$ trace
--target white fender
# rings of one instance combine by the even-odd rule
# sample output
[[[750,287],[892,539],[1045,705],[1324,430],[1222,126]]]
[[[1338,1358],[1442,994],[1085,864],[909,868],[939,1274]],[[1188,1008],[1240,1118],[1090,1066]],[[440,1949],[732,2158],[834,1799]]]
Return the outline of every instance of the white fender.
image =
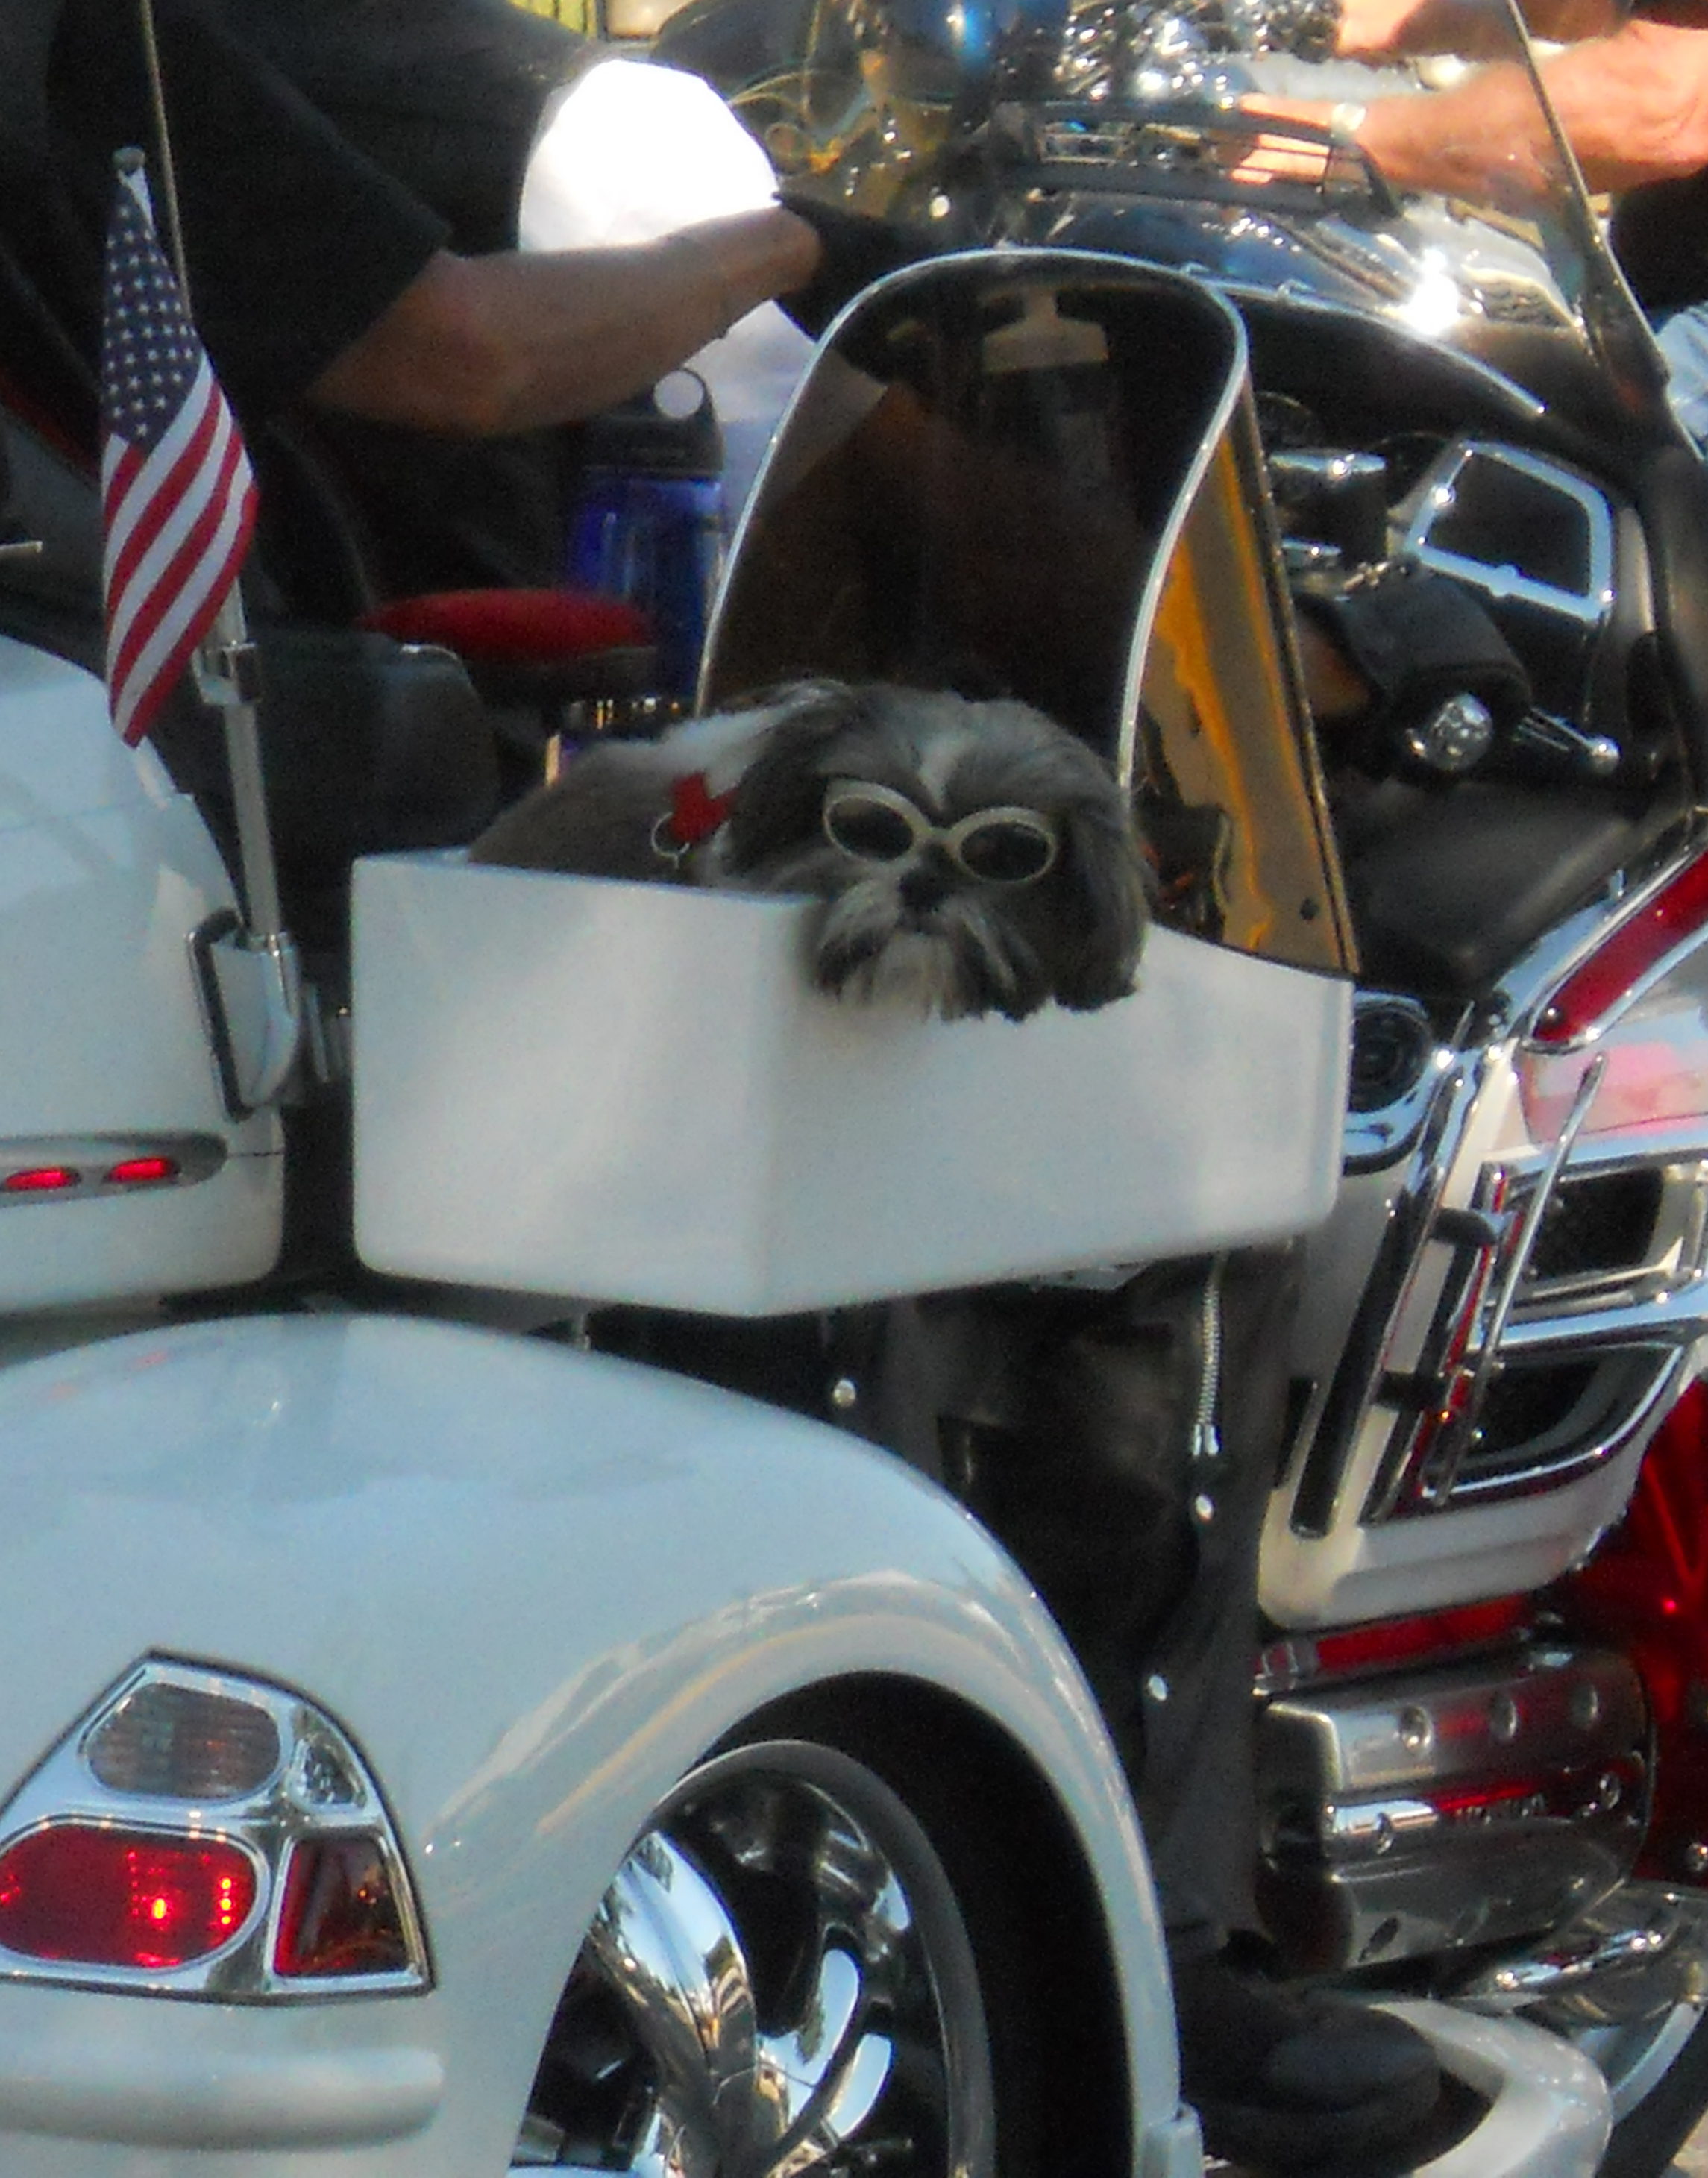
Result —
[[[304,1316],[225,1320],[134,1336],[29,1361],[0,1374],[0,1590],[14,1628],[53,1629],[0,1681],[0,1794],[8,1794],[121,1672],[151,1650],[216,1663],[293,1687],[326,1707],[355,1738],[387,1795],[419,1893],[437,1976],[430,1995],[401,2000],[249,2008],[0,1984],[0,2157],[10,2178],[63,2172],[52,2088],[62,2077],[75,2110],[158,2111],[168,2141],[185,2125],[170,2083],[219,2082],[209,2145],[234,2104],[282,2113],[278,2146],[342,2143],[348,2178],[484,2170],[514,2124],[556,1997],[600,1894],[649,1812],[709,1745],[770,1699],[852,1671],[927,1680],[995,1720],[1046,1776],[1081,1841],[1106,1906],[1150,2170],[1180,2163],[1171,2017],[1159,1934],[1130,1801],[1076,1665],[1021,1577],[973,1520],[895,1460],[825,1427],[678,1379],[546,1342],[410,1319]]]

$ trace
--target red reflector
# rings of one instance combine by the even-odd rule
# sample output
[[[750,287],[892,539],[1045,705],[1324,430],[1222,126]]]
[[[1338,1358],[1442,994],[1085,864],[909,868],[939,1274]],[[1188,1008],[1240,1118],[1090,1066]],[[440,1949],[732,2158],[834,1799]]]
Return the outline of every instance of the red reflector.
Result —
[[[0,1183],[0,1190],[14,1193],[53,1192],[75,1188],[80,1184],[81,1175],[76,1168],[60,1166],[48,1166],[10,1173]]]
[[[0,1854],[0,1945],[25,1956],[62,1962],[149,1969],[175,1967],[218,1951],[244,1928],[254,1906],[258,1885],[254,1864],[241,1848],[222,1841],[176,1839],[153,1833],[66,1822],[33,1832]]]
[[[180,1168],[176,1160],[164,1156],[143,1156],[123,1161],[111,1168],[105,1175],[106,1184],[122,1185],[144,1185],[172,1180],[178,1178]]]
[[[1319,1668],[1327,1673],[1360,1671],[1415,1661],[1439,1651],[1448,1652],[1503,1638],[1520,1628],[1529,1618],[1529,1599],[1512,1598],[1457,1607],[1436,1613],[1320,1634],[1316,1637]]]
[[[294,1846],[287,1868],[274,1959],[275,1971],[282,1977],[350,1977],[402,1973],[412,1962],[384,1854],[375,1838],[361,1834],[305,1840]]]
[[[1708,855],[1694,861],[1578,969],[1556,993],[1540,1017],[1533,1040],[1546,1046],[1574,1042],[1587,1034],[1618,1000],[1679,944],[1708,923]]]

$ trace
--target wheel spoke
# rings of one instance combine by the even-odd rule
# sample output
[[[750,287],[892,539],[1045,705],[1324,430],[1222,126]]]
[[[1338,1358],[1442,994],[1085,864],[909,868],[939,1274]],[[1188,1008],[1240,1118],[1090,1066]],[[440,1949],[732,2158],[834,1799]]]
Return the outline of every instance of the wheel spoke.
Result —
[[[714,1765],[678,1798],[632,1850],[604,1897],[555,2024],[512,2159],[512,2169],[555,2168],[629,2178],[789,2178],[906,2167],[920,2178],[947,2178],[956,2164],[951,2138],[987,2139],[988,2079],[976,1979],[948,1884],[917,1827],[887,1789],[846,1759],[791,1744]]]

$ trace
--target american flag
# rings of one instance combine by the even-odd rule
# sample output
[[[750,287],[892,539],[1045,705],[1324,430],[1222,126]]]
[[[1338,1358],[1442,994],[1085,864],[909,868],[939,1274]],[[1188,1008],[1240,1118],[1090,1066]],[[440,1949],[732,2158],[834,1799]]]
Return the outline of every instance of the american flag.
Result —
[[[128,745],[140,742],[230,592],[255,526],[255,489],[242,440],[185,309],[180,291],[155,236],[139,173],[120,175],[106,258],[101,385],[107,687],[114,724]]]

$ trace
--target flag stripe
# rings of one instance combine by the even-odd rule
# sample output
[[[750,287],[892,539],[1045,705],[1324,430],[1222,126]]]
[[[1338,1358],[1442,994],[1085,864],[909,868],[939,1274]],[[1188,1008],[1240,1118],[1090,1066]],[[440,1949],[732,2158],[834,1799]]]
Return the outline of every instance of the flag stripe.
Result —
[[[233,500],[219,511],[216,534],[188,540],[182,558],[194,558],[190,574],[182,587],[167,593],[167,608],[139,631],[125,657],[109,666],[116,703],[122,704],[126,723],[121,729],[128,740],[138,737],[134,725],[138,704],[151,688],[163,700],[211,624],[247,549],[253,527],[253,503]],[[209,509],[205,526],[213,525],[216,510]]]
[[[119,181],[107,248],[102,348],[104,580],[109,700],[117,729],[132,746],[147,732],[228,596],[254,533],[256,490],[242,439],[192,326],[148,219],[139,176]]]
[[[116,595],[131,581],[135,565],[163,524],[182,511],[185,496],[195,483],[212,435],[219,426],[222,413],[210,375],[204,372],[200,401],[180,415],[167,435],[133,468],[127,461],[120,490],[108,492],[106,503],[107,580]]]
[[[197,566],[200,548],[209,541],[232,499],[235,470],[243,456],[233,435],[227,432],[222,449],[209,449],[197,459],[198,474],[190,481],[195,488],[171,501],[168,519],[137,525],[134,534],[140,538],[145,526],[153,532],[145,550],[130,556],[130,568],[112,581],[113,594],[120,602],[109,628],[109,657],[117,673],[126,673],[137,650],[176,596],[199,588]],[[162,503],[157,494],[151,506]]]

